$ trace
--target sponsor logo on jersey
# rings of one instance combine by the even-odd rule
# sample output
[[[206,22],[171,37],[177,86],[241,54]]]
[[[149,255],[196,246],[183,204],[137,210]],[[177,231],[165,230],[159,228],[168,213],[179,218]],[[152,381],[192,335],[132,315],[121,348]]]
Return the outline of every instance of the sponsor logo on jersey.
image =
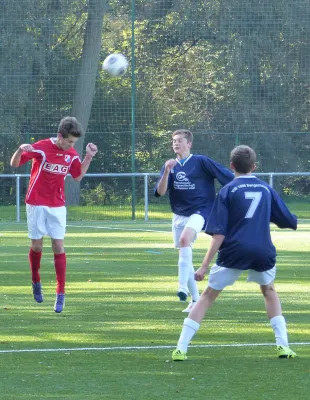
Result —
[[[176,179],[180,182],[187,182],[189,181],[184,172],[178,172],[176,175]]]
[[[181,171],[176,174],[176,179],[173,184],[174,188],[178,190],[195,190],[195,184],[191,182],[190,181],[186,176],[186,173],[182,171]]]
[[[68,173],[69,167],[64,165],[48,163],[49,162],[45,162],[43,166],[43,170],[44,170],[51,173],[65,175]]]
[[[69,163],[71,160],[71,156],[69,155],[65,155],[65,162]]]

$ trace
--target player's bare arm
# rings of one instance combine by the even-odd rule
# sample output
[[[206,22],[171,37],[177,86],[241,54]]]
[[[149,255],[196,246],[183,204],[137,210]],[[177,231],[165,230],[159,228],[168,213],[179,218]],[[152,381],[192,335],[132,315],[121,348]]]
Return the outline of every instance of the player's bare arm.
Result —
[[[175,165],[177,161],[174,159],[170,159],[166,161],[165,165],[165,169],[163,175],[158,184],[157,189],[157,193],[161,196],[165,194],[167,190],[169,174],[171,170]]]
[[[86,154],[81,166],[81,175],[78,177],[74,179],[77,181],[81,181],[83,177],[86,173],[92,160],[92,159],[96,154],[98,150],[96,145],[92,143],[88,143],[86,147]]]
[[[195,273],[195,280],[197,281],[201,281],[204,279],[205,275],[207,272],[210,264],[213,258],[218,251],[225,237],[224,235],[220,235],[214,234],[211,240],[210,247],[207,252],[205,256],[201,266]]]
[[[13,155],[11,159],[10,164],[13,168],[17,168],[19,165],[21,158],[23,152],[29,152],[33,151],[33,148],[31,144],[22,144],[16,151]]]

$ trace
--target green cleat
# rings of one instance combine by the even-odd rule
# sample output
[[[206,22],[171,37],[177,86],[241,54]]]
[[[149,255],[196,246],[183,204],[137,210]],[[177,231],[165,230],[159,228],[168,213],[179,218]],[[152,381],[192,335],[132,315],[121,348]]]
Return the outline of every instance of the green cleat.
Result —
[[[277,348],[277,354],[279,358],[294,358],[296,357],[296,353],[293,351],[287,346],[282,346],[278,345]]]
[[[175,349],[172,353],[172,360],[175,361],[183,361],[187,359],[186,352],[180,351],[182,350]]]

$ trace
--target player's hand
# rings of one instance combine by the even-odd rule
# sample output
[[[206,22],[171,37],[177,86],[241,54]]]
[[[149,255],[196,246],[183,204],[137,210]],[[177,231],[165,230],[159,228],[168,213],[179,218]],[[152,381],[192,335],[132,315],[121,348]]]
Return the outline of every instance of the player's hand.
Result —
[[[171,160],[167,160],[165,164],[165,172],[170,172],[172,168],[176,165],[177,161],[174,159],[169,159]]]
[[[26,152],[30,152],[34,150],[33,146],[30,144],[24,144],[20,145],[20,150]]]
[[[92,156],[93,157],[95,156],[98,150],[96,145],[92,143],[88,143],[86,147],[86,153]]]
[[[195,280],[197,281],[201,281],[204,279],[206,272],[207,274],[208,267],[206,266],[201,266],[195,273]]]

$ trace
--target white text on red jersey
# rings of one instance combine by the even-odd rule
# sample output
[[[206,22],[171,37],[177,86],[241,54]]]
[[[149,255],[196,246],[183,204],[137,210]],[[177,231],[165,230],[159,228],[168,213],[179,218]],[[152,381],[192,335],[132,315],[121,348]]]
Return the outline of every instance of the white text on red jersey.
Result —
[[[49,162],[45,162],[43,166],[43,170],[47,171],[51,173],[66,175],[68,173],[69,167],[64,165],[48,163]]]

